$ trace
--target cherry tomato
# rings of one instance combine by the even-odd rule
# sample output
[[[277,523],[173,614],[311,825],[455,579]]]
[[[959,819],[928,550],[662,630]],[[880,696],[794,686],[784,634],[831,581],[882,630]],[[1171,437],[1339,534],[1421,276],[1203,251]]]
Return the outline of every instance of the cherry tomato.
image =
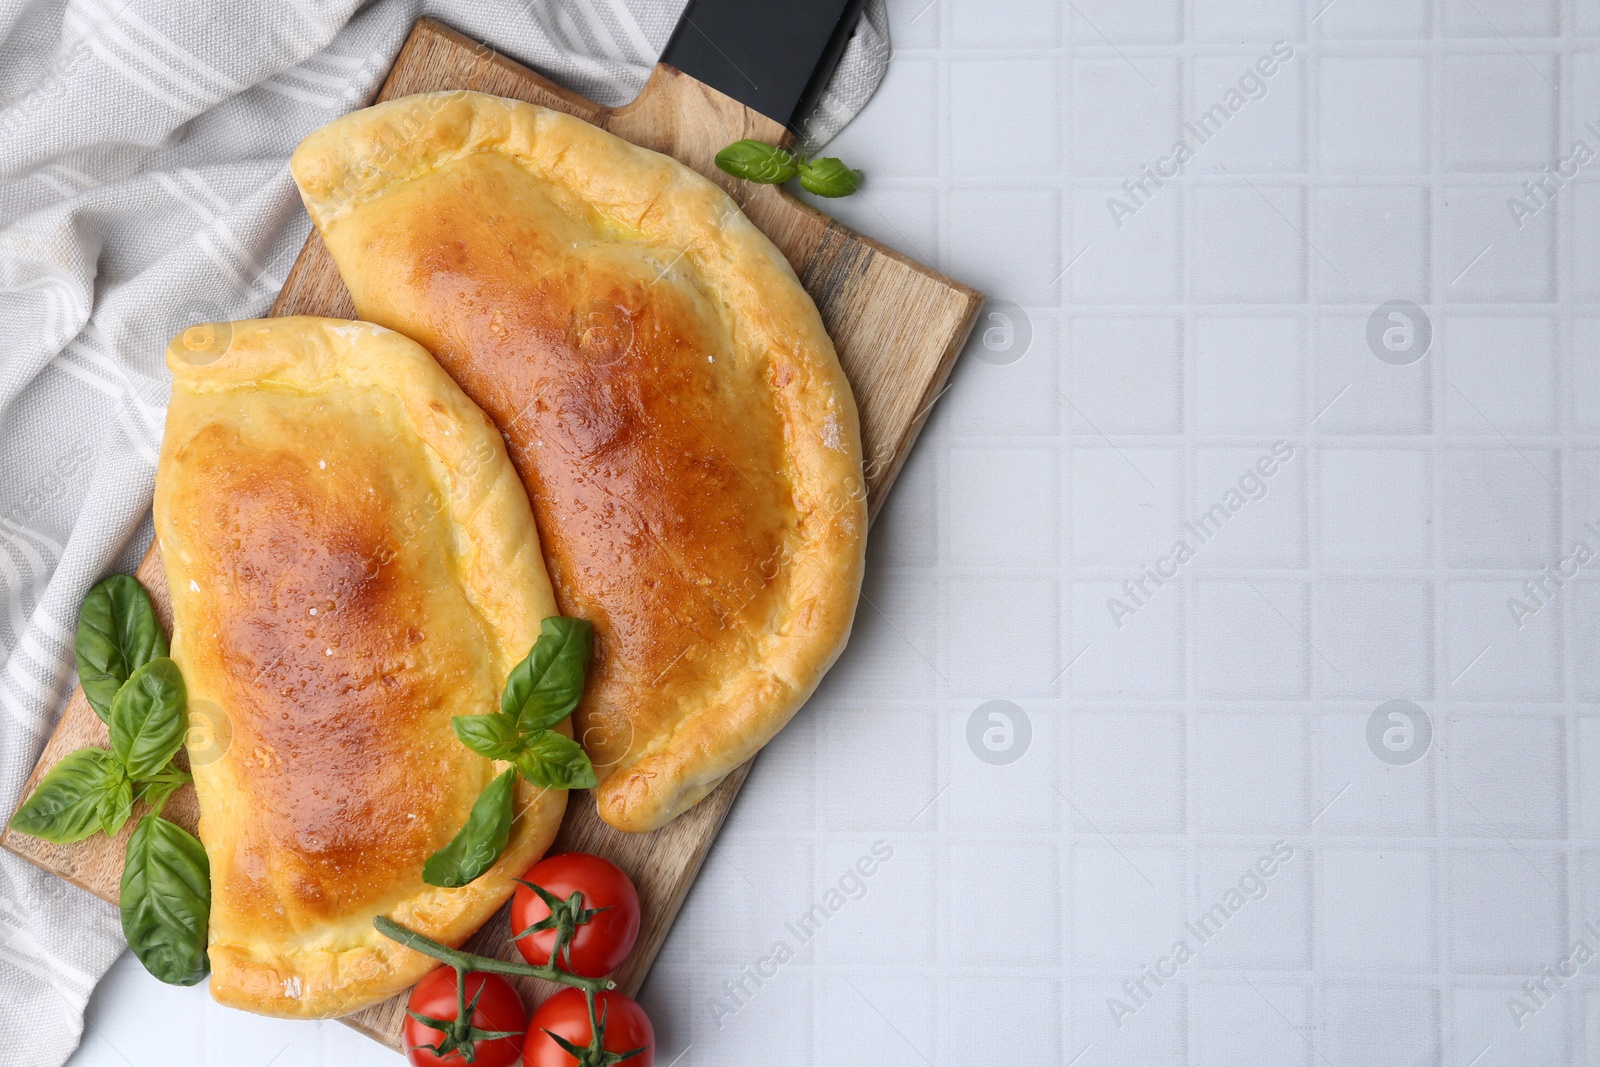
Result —
[[[530,1021],[523,1053],[525,1067],[575,1067],[579,1062],[549,1035],[555,1033],[578,1047],[587,1047],[592,1037],[586,999],[582,991],[571,987],[560,990],[539,1005]],[[627,1067],[653,1067],[654,1029],[642,1008],[630,998],[614,990],[596,993],[596,1014],[603,1032],[603,1050],[613,1053],[624,1053],[642,1047],[645,1051],[624,1061]]]
[[[546,858],[529,870],[521,880],[537,885],[558,900],[558,906],[573,922],[569,959],[565,951],[554,965],[585,977],[602,977],[614,971],[626,958],[636,940],[640,926],[640,902],[633,883],[623,871],[605,859],[588,853],[565,853]],[[535,890],[523,885],[516,889],[510,914],[513,937],[552,915],[551,909]],[[515,941],[525,960],[535,965],[547,965],[558,931],[552,927],[529,934]],[[581,894],[575,910],[566,903],[574,892]]]
[[[465,983],[466,998],[469,1005],[478,997],[469,1023],[472,1028],[485,1031],[515,1031],[514,1036],[476,1041],[472,1067],[508,1067],[518,1062],[528,1015],[520,996],[504,977],[480,972],[468,972]],[[408,1001],[408,1010],[439,1020],[454,1021],[458,1015],[455,969],[445,966],[433,971],[414,987]],[[459,1050],[447,1050],[442,1056],[436,1051],[448,1038],[447,1034],[408,1015],[403,1026],[403,1044],[410,1063],[419,1067],[463,1067],[468,1062]]]

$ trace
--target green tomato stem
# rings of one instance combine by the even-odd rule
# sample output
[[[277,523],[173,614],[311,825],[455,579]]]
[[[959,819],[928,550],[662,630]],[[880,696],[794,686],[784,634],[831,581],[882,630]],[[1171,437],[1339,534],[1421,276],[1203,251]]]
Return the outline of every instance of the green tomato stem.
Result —
[[[456,978],[457,1016],[450,1035],[457,1043],[458,1051],[462,1052],[468,1064],[475,1061],[475,1044],[470,1039],[471,1023],[473,1011],[468,1008],[466,1000],[466,978],[467,970],[457,964],[454,968]]]
[[[539,966],[502,960],[450,948],[383,916],[376,916],[373,921],[374,927],[386,937],[460,971],[476,971],[506,975],[531,977],[580,989],[591,995],[595,992],[615,988],[615,984],[606,978],[590,978],[573,974],[551,966]]]

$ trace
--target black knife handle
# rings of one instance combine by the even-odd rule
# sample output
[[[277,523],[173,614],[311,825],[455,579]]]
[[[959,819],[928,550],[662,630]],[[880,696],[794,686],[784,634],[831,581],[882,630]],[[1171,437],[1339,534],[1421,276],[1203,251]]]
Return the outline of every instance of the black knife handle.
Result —
[[[834,70],[863,9],[866,0],[690,0],[660,60],[799,133],[801,124],[808,118]]]

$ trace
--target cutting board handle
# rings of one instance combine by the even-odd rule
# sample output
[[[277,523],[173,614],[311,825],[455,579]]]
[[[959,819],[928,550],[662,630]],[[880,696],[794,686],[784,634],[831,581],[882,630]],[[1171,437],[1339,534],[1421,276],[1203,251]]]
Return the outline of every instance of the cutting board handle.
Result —
[[[717,90],[698,81],[666,63],[658,63],[635,100],[605,114],[598,125],[627,140],[678,159],[733,191],[739,183],[716,168],[715,155],[733,141],[749,138],[787,147],[794,135],[782,125]]]

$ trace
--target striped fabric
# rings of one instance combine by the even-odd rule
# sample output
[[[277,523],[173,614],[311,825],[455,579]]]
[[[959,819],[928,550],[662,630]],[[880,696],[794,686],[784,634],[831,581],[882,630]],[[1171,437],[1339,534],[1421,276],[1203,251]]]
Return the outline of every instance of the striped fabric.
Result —
[[[164,0],[0,0],[0,809],[9,812],[75,681],[72,650],[77,607],[89,586],[108,571],[133,569],[151,538],[149,507],[169,385],[161,357],[168,339],[189,323],[256,316],[267,310],[310,227],[286,168],[299,139],[371,94],[416,18],[433,15],[604,103],[623,103],[642,85],[676,20],[682,0],[474,0],[248,4],[224,0],[204,5]],[[0,1046],[29,1048],[32,1065],[60,1065],[78,1042],[86,998],[123,945],[114,909],[6,854],[0,854]],[[881,0],[875,0],[811,126],[811,141],[826,140],[866,102],[888,63],[888,40]]]

